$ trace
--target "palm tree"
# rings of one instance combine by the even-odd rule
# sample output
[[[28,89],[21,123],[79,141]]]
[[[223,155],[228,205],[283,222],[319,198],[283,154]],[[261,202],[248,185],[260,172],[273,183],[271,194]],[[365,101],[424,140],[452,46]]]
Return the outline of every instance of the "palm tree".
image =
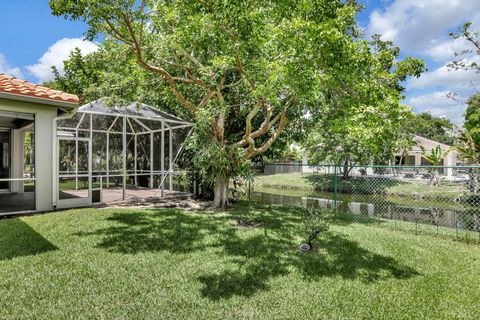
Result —
[[[422,146],[421,145],[422,152],[422,156],[425,160],[429,162],[434,166],[439,166],[444,158],[447,156],[450,151],[450,148],[446,150],[443,154],[440,145],[437,145],[436,147],[432,149],[430,153],[427,153],[426,149]],[[434,186],[440,185],[439,184],[438,169],[439,168],[435,167],[429,170],[431,174],[430,184]]]
[[[474,141],[471,135],[468,131],[462,131],[460,138],[460,144],[452,148],[457,150],[461,159],[462,159],[470,165],[480,165],[480,145]],[[477,194],[480,190],[480,180],[479,169],[475,168],[469,168],[469,189],[473,194]]]

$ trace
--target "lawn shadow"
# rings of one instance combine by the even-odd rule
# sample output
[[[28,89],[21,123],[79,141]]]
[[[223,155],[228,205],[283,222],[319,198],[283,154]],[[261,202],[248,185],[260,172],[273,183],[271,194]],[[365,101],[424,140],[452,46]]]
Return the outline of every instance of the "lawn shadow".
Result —
[[[51,251],[59,249],[58,248],[42,236],[26,223],[18,218],[13,219],[7,219],[0,222],[0,260],[8,260],[13,258],[34,255]]]
[[[203,285],[202,296],[214,300],[226,299],[236,296],[250,296],[259,291],[270,290],[269,281],[277,277],[287,275],[294,269],[300,272],[306,281],[315,281],[324,277],[341,277],[345,279],[356,279],[367,283],[390,278],[404,279],[419,275],[417,271],[409,266],[399,262],[392,257],[375,253],[363,247],[357,242],[349,239],[344,235],[331,232],[325,233],[316,245],[324,250],[305,254],[299,252],[298,247],[299,243],[298,236],[302,234],[302,216],[299,208],[276,206],[252,206],[252,211],[258,211],[256,216],[247,211],[233,213],[237,218],[253,219],[264,226],[261,231],[250,237],[245,237],[239,229],[229,229],[221,234],[218,242],[223,248],[224,255],[230,258],[229,263],[234,267],[227,268],[219,273],[201,275],[198,279]],[[330,222],[334,224],[336,220],[332,218]],[[345,220],[339,223],[345,225]]]
[[[145,210],[141,212],[130,213],[126,212],[120,212],[112,215],[106,220],[113,222],[112,226],[90,232],[79,232],[74,235],[81,236],[99,235],[103,237],[97,247],[105,249],[111,252],[115,252],[127,254],[134,254],[142,252],[161,251],[167,251],[173,253],[186,253],[204,248],[201,241],[206,234],[213,233],[219,228],[213,223],[199,216],[188,215],[182,214],[182,211],[174,209],[167,209],[163,210]]]
[[[298,244],[292,241],[279,240],[273,237],[266,237],[258,236],[247,239],[241,239],[233,235],[223,240],[225,253],[232,258],[230,260],[235,266],[226,269],[220,273],[212,274],[205,274],[198,277],[199,281],[203,284],[202,296],[214,300],[228,299],[234,296],[251,296],[259,291],[270,290],[269,281],[279,276],[288,275],[294,267],[302,274],[304,281],[316,281],[322,278],[339,276],[344,279],[357,280],[367,283],[393,278],[398,279],[406,279],[420,274],[409,266],[401,263],[392,257],[375,253],[363,247],[357,242],[348,239],[344,236],[328,232],[318,244],[323,250],[318,252],[304,253],[299,252],[297,248]]]
[[[210,273],[199,276],[198,279],[203,285],[201,292],[202,296],[214,300],[226,299],[236,296],[244,296],[249,297],[259,291],[265,291],[270,289],[268,281],[276,277],[289,274],[290,261],[289,256],[294,250],[295,243],[290,239],[273,234],[265,233],[246,238],[240,237],[234,229],[231,230],[222,235],[219,241],[223,248],[224,255],[228,257],[228,264],[231,268],[226,268],[219,273]]]
[[[419,275],[415,269],[407,265],[401,263],[392,257],[375,253],[361,246],[358,242],[348,239],[345,235],[328,232],[319,239],[317,246],[321,251],[317,254],[306,254],[296,260],[297,266],[302,272],[306,279],[315,279],[323,277],[331,277],[340,276],[345,279],[357,279],[367,283],[390,278],[400,279],[404,279]]]
[[[112,222],[112,226],[91,232],[78,233],[77,236],[102,236],[96,247],[113,252],[128,254],[163,251],[178,253],[205,252],[209,247],[217,250],[209,250],[209,258],[218,260],[218,267],[213,270],[204,270],[196,278],[202,284],[201,295],[205,298],[212,300],[228,299],[237,296],[250,297],[258,292],[271,290],[271,280],[294,272],[301,275],[305,281],[315,281],[324,277],[341,277],[345,279],[356,279],[366,282],[371,282],[389,278],[403,279],[418,275],[414,269],[399,262],[393,258],[372,252],[345,236],[329,232],[323,235],[319,244],[321,251],[308,254],[299,253],[298,246],[302,240],[302,214],[299,208],[276,206],[261,206],[254,205],[250,207],[240,206],[226,214],[186,213],[177,209],[147,210],[140,212],[121,212],[115,213],[106,219]],[[237,225],[238,220],[253,221],[260,227],[248,228]]]

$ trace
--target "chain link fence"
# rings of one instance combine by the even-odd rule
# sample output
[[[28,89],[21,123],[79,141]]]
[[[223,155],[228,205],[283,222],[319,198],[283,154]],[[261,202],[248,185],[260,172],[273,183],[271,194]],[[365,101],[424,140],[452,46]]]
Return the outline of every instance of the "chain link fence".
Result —
[[[448,237],[470,242],[480,242],[480,167],[472,166],[350,166],[323,165],[314,166],[294,164],[265,165],[261,172],[256,173],[249,189],[250,201],[271,204],[273,203],[292,206],[330,208],[335,212],[335,218],[347,222],[370,224],[431,235]]]

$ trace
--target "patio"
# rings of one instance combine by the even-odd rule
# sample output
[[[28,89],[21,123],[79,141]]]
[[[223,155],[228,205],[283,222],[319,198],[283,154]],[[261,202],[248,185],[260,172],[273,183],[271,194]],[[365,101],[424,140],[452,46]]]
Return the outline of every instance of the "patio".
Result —
[[[144,203],[155,203],[165,199],[186,196],[190,194],[187,192],[165,190],[162,197],[160,190],[147,188],[143,188],[127,189],[124,195],[123,188],[113,188],[109,189],[102,189],[101,198],[99,198],[99,193],[93,192],[94,202],[95,205],[102,204],[109,206],[124,203],[128,204],[141,202]],[[64,193],[61,197],[70,198],[80,198],[84,195],[82,190],[72,190]]]
[[[175,172],[175,164],[183,148],[183,143],[191,131],[193,124],[144,104],[134,102],[125,106],[109,106],[103,98],[80,107],[76,113],[59,121],[57,125],[58,153],[58,160],[56,172],[58,172],[58,196],[56,208],[83,207],[98,203],[107,203],[161,197],[175,192],[178,184],[176,180],[179,172]]]

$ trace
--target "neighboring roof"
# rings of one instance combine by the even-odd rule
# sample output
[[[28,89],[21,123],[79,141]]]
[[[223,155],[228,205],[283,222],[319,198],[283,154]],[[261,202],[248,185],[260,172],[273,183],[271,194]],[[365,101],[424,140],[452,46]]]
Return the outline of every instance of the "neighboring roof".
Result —
[[[419,150],[421,145],[422,146],[427,150],[431,150],[430,149],[436,148],[436,146],[440,145],[441,149],[444,150],[449,149],[451,146],[423,137],[422,136],[414,135],[414,139],[416,140],[418,144],[418,146]]]
[[[180,123],[183,124],[191,124],[191,123],[165,112],[159,110],[143,103],[133,102],[126,106],[107,106],[104,102],[104,98],[102,98],[81,106],[78,110],[79,113],[92,113],[113,116],[126,116],[134,118],[140,118],[160,121]]]
[[[22,97],[30,99],[18,99],[21,100],[38,100],[43,102],[41,103],[58,105],[58,103],[75,105],[79,103],[79,99],[78,96],[38,85],[0,73],[0,95],[9,98],[17,99]]]

